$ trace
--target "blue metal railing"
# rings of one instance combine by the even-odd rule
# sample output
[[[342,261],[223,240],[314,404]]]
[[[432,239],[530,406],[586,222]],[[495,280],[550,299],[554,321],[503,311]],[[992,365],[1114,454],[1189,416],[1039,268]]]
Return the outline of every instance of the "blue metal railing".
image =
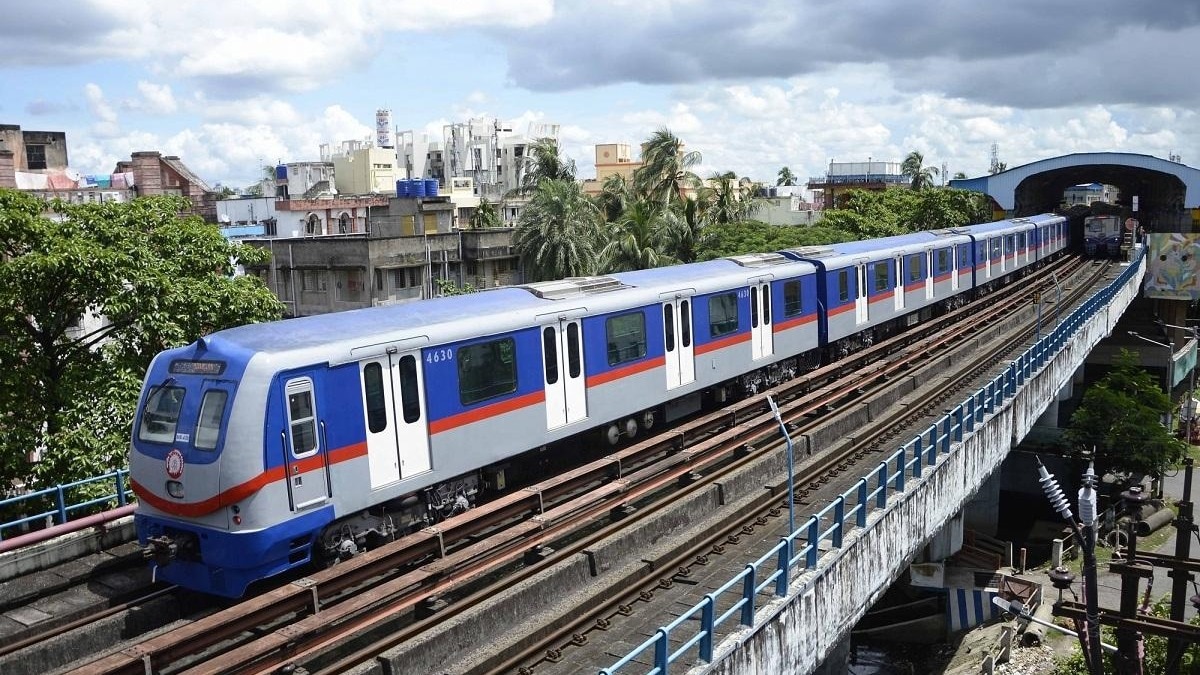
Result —
[[[45,522],[48,518],[56,524],[66,523],[79,512],[99,505],[115,503],[117,507],[124,506],[134,498],[128,480],[129,470],[119,469],[106,474],[0,500],[0,513],[12,506],[18,506],[26,515],[11,521],[0,523],[0,540],[4,539],[5,530],[20,529],[28,524]],[[99,486],[110,485],[112,490],[96,497],[92,490],[85,491],[85,486]],[[27,508],[35,509],[37,513],[28,513]]]
[[[711,593],[672,622],[659,628],[655,634],[609,667],[601,670],[600,675],[613,675],[653,648],[653,666],[646,675],[667,675],[669,666],[698,646],[698,659],[711,664],[715,632],[736,614],[740,625],[753,627],[756,596],[773,588],[775,597],[786,597],[791,576],[816,567],[820,542],[828,540],[833,548],[841,548],[847,526],[865,527],[869,509],[886,509],[889,489],[903,493],[907,476],[920,477],[925,469],[935,467],[939,456],[951,453],[952,443],[960,442],[997,409],[1067,344],[1068,340],[1112,298],[1140,268],[1145,249],[1117,279],[1088,299],[1051,332],[1025,351],[1001,373],[889,457],[779,543],[720,588]],[[719,601],[737,587],[741,594],[727,611],[718,615],[714,610]],[[682,643],[672,652],[669,643],[673,636]],[[699,615],[698,625],[692,620]]]

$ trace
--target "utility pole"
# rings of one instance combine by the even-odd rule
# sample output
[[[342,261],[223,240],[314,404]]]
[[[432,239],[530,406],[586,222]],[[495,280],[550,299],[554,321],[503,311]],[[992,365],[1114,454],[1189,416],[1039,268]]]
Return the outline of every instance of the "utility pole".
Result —
[[[1193,458],[1185,458],[1183,500],[1177,503],[1178,512],[1174,524],[1176,528],[1176,542],[1175,559],[1181,561],[1190,559],[1190,542],[1194,530],[1193,509],[1191,498]],[[1192,573],[1182,568],[1174,568],[1167,573],[1172,579],[1172,586],[1170,616],[1172,620],[1183,622],[1186,608],[1185,600],[1192,577]],[[1179,672],[1179,666],[1186,644],[1181,638],[1171,638],[1168,645],[1166,674],[1175,675]],[[1190,418],[1188,419],[1190,447]]]

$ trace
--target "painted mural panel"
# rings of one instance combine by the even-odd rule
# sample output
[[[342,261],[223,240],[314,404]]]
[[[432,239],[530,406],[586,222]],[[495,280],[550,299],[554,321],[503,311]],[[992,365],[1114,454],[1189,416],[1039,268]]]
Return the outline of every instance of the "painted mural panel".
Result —
[[[1144,288],[1145,296],[1159,299],[1196,300],[1200,299],[1200,265],[1196,262],[1200,251],[1200,234],[1168,233],[1152,233],[1147,235],[1149,249],[1147,259],[1148,264]]]

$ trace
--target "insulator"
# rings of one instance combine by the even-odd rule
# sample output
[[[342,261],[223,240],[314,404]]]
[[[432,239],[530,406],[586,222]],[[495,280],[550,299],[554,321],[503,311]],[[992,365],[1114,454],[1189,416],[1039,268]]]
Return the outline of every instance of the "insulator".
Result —
[[[1041,463],[1039,459],[1039,470],[1040,476],[1039,480],[1046,495],[1055,510],[1065,519],[1070,521],[1074,518],[1069,504],[1056,480]]]
[[[1097,518],[1097,493],[1095,489],[1095,477],[1093,465],[1090,462],[1088,468],[1083,477],[1082,482],[1083,486],[1078,493],[1078,506],[1080,510],[1080,518],[1085,526],[1089,526],[1094,524]]]

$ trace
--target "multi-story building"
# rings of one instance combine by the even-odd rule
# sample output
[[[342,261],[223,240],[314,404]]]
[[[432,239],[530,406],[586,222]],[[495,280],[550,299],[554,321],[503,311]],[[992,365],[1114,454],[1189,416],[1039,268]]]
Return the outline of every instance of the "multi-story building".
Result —
[[[138,196],[172,195],[186,197],[193,206],[186,212],[199,215],[209,222],[216,222],[216,192],[192,171],[176,156],[164,156],[158,151],[141,151],[132,153],[130,160],[117,162],[113,175],[131,176]]]
[[[823,177],[810,177],[807,185],[807,189],[814,191],[814,198],[822,203],[824,209],[836,208],[840,196],[852,190],[864,190],[875,191],[907,185],[909,181],[901,172],[901,162],[869,161],[867,162],[830,162],[827,174]]]
[[[275,166],[274,196],[281,199],[299,198],[308,199],[327,197],[337,194],[334,173],[334,163],[329,161],[291,162]],[[272,193],[264,190],[264,194]]]
[[[621,175],[627,182],[632,180],[633,173],[642,165],[640,161],[633,161],[631,153],[631,146],[627,144],[618,143],[600,144],[595,146],[595,157],[596,179],[586,179],[582,182],[583,192],[593,196],[600,193],[606,180],[613,175]]]
[[[65,132],[49,131],[23,131],[19,125],[0,124],[0,151],[7,150],[12,153],[13,167],[15,171],[30,173],[41,173],[68,168],[68,152]]]
[[[322,161],[332,161],[336,193],[344,195],[384,194],[394,193],[396,180],[408,177],[397,173],[395,149],[378,147],[355,141],[344,141],[339,151],[330,155],[326,155],[326,146],[322,147]]]

